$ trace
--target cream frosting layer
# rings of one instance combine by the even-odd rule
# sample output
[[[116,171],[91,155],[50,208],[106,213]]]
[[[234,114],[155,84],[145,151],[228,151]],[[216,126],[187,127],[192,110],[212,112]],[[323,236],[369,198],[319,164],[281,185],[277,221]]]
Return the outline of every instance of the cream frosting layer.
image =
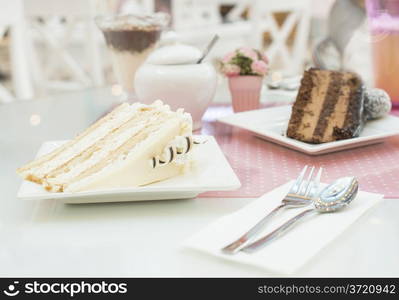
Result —
[[[153,168],[148,162],[152,157],[159,156],[171,141],[177,136],[187,133],[187,124],[178,118],[173,118],[163,123],[161,127],[150,135],[125,154],[118,157],[113,163],[108,165],[99,171],[79,181],[70,184],[64,189],[67,191],[76,191],[126,187],[139,186],[159,181],[181,174],[184,170],[189,160],[184,164],[173,162],[162,168]]]
[[[128,121],[137,111],[141,105],[135,104],[131,106],[128,105],[124,107],[124,109],[119,112],[117,116],[104,123],[95,130],[91,132],[66,149],[54,158],[46,163],[38,166],[34,168],[30,171],[38,177],[42,177],[58,167],[64,164],[73,157],[79,154],[82,150],[87,148],[93,145],[102,138],[109,133],[112,129],[120,126],[124,123]]]
[[[99,163],[103,160],[107,158],[111,153],[120,147],[130,139],[140,132],[145,129],[148,124],[152,121],[154,122],[157,118],[152,117],[148,120],[144,120],[140,121],[133,127],[128,128],[120,133],[115,135],[111,136],[105,141],[104,146],[95,151],[91,154],[90,158],[81,163],[74,166],[66,172],[62,173],[54,178],[47,179],[48,183],[55,184],[61,184],[70,180],[77,176],[78,176],[86,170],[94,166]]]
[[[55,192],[64,191],[80,191],[92,189],[102,189],[116,187],[127,187],[143,185],[178,175],[187,167],[190,157],[189,149],[183,145],[183,141],[189,139],[192,143],[192,117],[181,109],[175,112],[171,111],[169,106],[164,104],[160,101],[155,101],[152,105],[137,104],[125,104],[118,108],[92,126],[91,129],[80,135],[72,141],[49,154],[44,158],[39,159],[22,168],[20,173],[27,179],[39,178],[41,183],[49,190]],[[168,165],[161,168],[154,168],[147,162],[154,157],[165,159],[166,151],[169,147],[180,155],[179,159],[170,159]]]

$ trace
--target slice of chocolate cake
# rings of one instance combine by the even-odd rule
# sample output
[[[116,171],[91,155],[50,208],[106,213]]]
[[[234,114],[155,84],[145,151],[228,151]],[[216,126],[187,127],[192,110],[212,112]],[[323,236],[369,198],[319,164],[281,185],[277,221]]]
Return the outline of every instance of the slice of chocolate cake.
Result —
[[[304,73],[296,100],[293,106],[287,132],[287,136],[304,142],[317,144],[355,137],[359,135],[364,123],[363,108],[363,85],[361,80],[356,74],[349,72],[341,72],[311,68]]]

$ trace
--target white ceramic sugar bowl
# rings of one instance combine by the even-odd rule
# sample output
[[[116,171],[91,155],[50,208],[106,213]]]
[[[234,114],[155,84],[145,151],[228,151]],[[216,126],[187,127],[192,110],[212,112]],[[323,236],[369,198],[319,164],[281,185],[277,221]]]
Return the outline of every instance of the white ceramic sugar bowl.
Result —
[[[187,45],[175,43],[170,43],[154,51],[136,73],[135,78],[135,91],[140,102],[149,104],[158,99],[169,105],[175,110],[179,108],[183,108],[192,115],[194,129],[199,129],[201,126],[201,120],[215,93],[217,84],[217,75],[213,66],[209,62],[196,63],[201,56],[201,51],[194,47]]]

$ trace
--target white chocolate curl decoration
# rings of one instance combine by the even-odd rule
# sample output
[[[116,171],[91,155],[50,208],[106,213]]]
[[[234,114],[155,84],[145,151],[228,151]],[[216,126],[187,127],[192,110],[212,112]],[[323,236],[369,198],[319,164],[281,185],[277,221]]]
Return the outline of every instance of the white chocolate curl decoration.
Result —
[[[192,150],[194,144],[198,144],[198,142],[192,140],[192,136],[179,136],[168,146],[164,149],[163,153],[159,156],[152,158],[151,163],[152,167],[154,168],[172,163],[174,161],[180,156],[186,154]]]

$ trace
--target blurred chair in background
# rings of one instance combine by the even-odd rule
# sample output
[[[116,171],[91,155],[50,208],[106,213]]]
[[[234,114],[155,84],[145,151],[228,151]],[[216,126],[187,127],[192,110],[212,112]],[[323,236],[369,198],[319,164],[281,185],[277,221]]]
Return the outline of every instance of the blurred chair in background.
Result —
[[[0,13],[0,29],[10,26],[11,45],[12,75],[16,98],[32,98],[32,82],[36,96],[54,92],[98,86],[113,83],[110,64],[102,35],[94,23],[94,17],[100,13],[141,13],[161,11],[170,13],[172,21],[170,29],[177,33],[178,40],[203,49],[213,35],[218,34],[220,39],[208,58],[214,60],[221,57],[227,52],[241,46],[249,46],[265,50],[270,60],[272,69],[284,75],[295,75],[301,73],[308,58],[309,31],[311,15],[310,10],[310,0],[283,0],[275,1],[253,0],[22,0],[0,0],[3,4]],[[9,102],[12,98],[10,93],[4,87],[0,87],[0,98]],[[110,78],[105,79],[107,74],[111,74]]]
[[[16,98],[21,99],[27,99],[32,97],[33,93],[30,74],[28,64],[27,55],[25,21],[24,23],[22,4],[20,0],[9,1],[5,0],[0,0],[0,39],[6,30],[9,29],[10,43],[9,48],[10,50],[12,81]],[[0,102],[10,102],[14,100],[14,97],[4,86],[0,85]]]
[[[258,0],[253,2],[250,13],[250,19],[253,23],[252,44],[257,48],[262,49],[266,48],[266,52],[270,60],[272,68],[281,70],[284,75],[295,75],[302,72],[306,61],[309,56],[308,50],[311,15],[310,0],[291,0],[265,1]],[[265,46],[265,33],[267,34],[269,44]],[[283,13],[284,17],[277,18],[276,15]]]
[[[163,3],[163,7],[168,6],[172,19],[171,29],[177,33],[180,41],[201,48],[217,33],[220,38],[210,56],[215,58],[219,58],[228,51],[241,46],[248,46],[265,50],[270,59],[273,69],[278,70],[284,75],[294,75],[302,73],[305,64],[309,57],[308,51],[311,16],[311,6],[310,0],[283,0],[275,1],[253,0],[142,0],[141,3],[148,3],[143,9],[158,9]]]
[[[96,14],[96,0],[25,0],[25,15],[30,28],[29,33],[29,45],[30,59],[35,86],[41,95],[53,89],[66,90],[102,85],[104,81],[103,67],[100,56],[102,37],[94,22],[94,18]]]
[[[251,42],[252,28],[251,21],[242,17],[251,1],[245,0],[206,0],[202,1],[190,0],[171,0],[172,28],[177,34],[182,42],[188,43],[202,49],[216,33],[220,38],[211,53],[211,57],[220,57],[230,50],[245,45],[250,46]],[[222,6],[228,5],[232,7],[223,18],[220,12]]]

